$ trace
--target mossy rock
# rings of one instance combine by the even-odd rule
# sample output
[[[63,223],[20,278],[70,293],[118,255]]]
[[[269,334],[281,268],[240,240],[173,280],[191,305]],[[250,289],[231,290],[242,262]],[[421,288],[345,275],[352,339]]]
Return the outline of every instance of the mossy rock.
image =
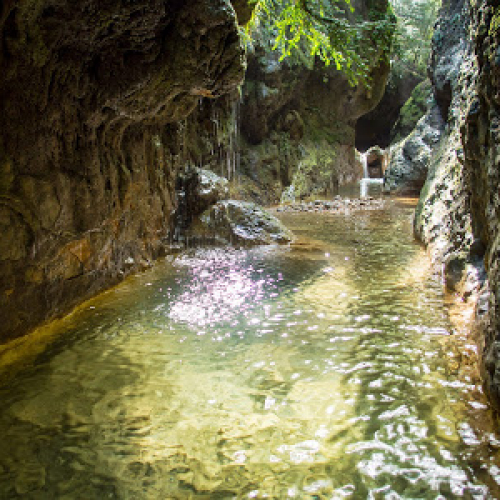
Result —
[[[399,117],[391,132],[391,142],[398,142],[409,135],[415,127],[417,123],[426,112],[428,108],[430,99],[432,92],[430,81],[427,79],[415,87],[410,97],[403,106],[400,111]]]

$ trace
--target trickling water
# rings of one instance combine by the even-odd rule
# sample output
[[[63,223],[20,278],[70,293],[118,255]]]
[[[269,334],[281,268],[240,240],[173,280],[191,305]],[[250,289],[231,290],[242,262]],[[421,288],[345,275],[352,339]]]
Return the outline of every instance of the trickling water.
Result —
[[[363,170],[363,177],[360,181],[360,197],[367,197],[370,191],[370,187],[372,191],[377,189],[380,191],[382,187],[383,183],[383,178],[371,178],[368,167],[368,156],[366,152],[360,154],[360,159],[362,164]]]
[[[239,169],[240,163],[239,140],[240,108],[240,99],[234,99],[231,103],[231,108],[227,116],[224,113],[221,117],[217,108],[212,111],[211,121],[213,125],[213,135],[214,139],[213,143],[217,150],[212,149],[209,153],[213,156],[216,154],[218,162],[221,168],[220,175],[225,177],[229,180],[234,180]]]
[[[410,208],[392,207],[384,212],[368,211],[349,216],[304,214],[287,216],[285,220],[303,240],[293,247],[265,247],[253,249],[196,249],[122,284],[47,330],[56,340],[0,390],[0,499],[230,499],[234,498],[311,499],[390,499],[499,498],[498,440],[487,427],[489,416],[479,386],[468,366],[476,348],[448,322],[440,275],[430,274],[428,259],[411,237]]]
[[[235,99],[232,103],[229,126],[229,140],[226,154],[227,172],[227,180],[233,180],[236,178],[236,174],[239,169],[240,160],[239,143],[240,104],[240,99]]]

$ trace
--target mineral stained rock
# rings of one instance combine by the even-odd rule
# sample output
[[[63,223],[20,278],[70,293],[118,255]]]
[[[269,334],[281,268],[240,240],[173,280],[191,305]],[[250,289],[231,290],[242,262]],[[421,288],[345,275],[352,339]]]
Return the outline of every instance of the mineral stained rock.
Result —
[[[36,0],[6,1],[0,6],[0,276],[0,342],[15,337],[121,279],[127,273],[148,265],[152,259],[168,251],[177,201],[175,195],[176,174],[183,159],[183,121],[204,97],[214,98],[230,92],[242,82],[246,62],[240,40],[235,12],[229,0],[159,1]]]

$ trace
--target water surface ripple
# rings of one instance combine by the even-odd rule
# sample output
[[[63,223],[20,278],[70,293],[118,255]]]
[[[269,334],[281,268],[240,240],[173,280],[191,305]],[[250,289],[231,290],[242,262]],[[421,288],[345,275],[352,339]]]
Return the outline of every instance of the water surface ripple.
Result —
[[[490,417],[476,378],[468,367],[476,352],[472,342],[449,323],[439,274],[432,273],[427,258],[411,236],[411,209],[391,205],[387,210],[334,215],[295,214],[282,218],[301,238],[297,246],[248,249],[194,249],[122,284],[53,326],[55,340],[24,369],[0,388],[0,499],[231,499],[235,498],[312,499],[398,499],[499,498],[498,440],[489,428]]]

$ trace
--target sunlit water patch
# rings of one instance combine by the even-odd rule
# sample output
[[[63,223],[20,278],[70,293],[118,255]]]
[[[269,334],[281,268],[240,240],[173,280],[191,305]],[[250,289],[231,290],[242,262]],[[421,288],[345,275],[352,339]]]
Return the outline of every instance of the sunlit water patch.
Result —
[[[290,247],[265,247],[254,249],[194,249],[126,282],[55,325],[57,339],[27,367],[1,389],[0,499],[170,499],[295,498],[300,499],[499,498],[497,483],[500,479],[496,453],[500,443],[488,427],[489,414],[476,379],[464,367],[474,356],[474,346],[450,325],[443,297],[441,277],[432,272],[424,253],[411,239],[410,209],[392,207],[385,211],[323,216],[308,214],[285,217],[301,241]]]

